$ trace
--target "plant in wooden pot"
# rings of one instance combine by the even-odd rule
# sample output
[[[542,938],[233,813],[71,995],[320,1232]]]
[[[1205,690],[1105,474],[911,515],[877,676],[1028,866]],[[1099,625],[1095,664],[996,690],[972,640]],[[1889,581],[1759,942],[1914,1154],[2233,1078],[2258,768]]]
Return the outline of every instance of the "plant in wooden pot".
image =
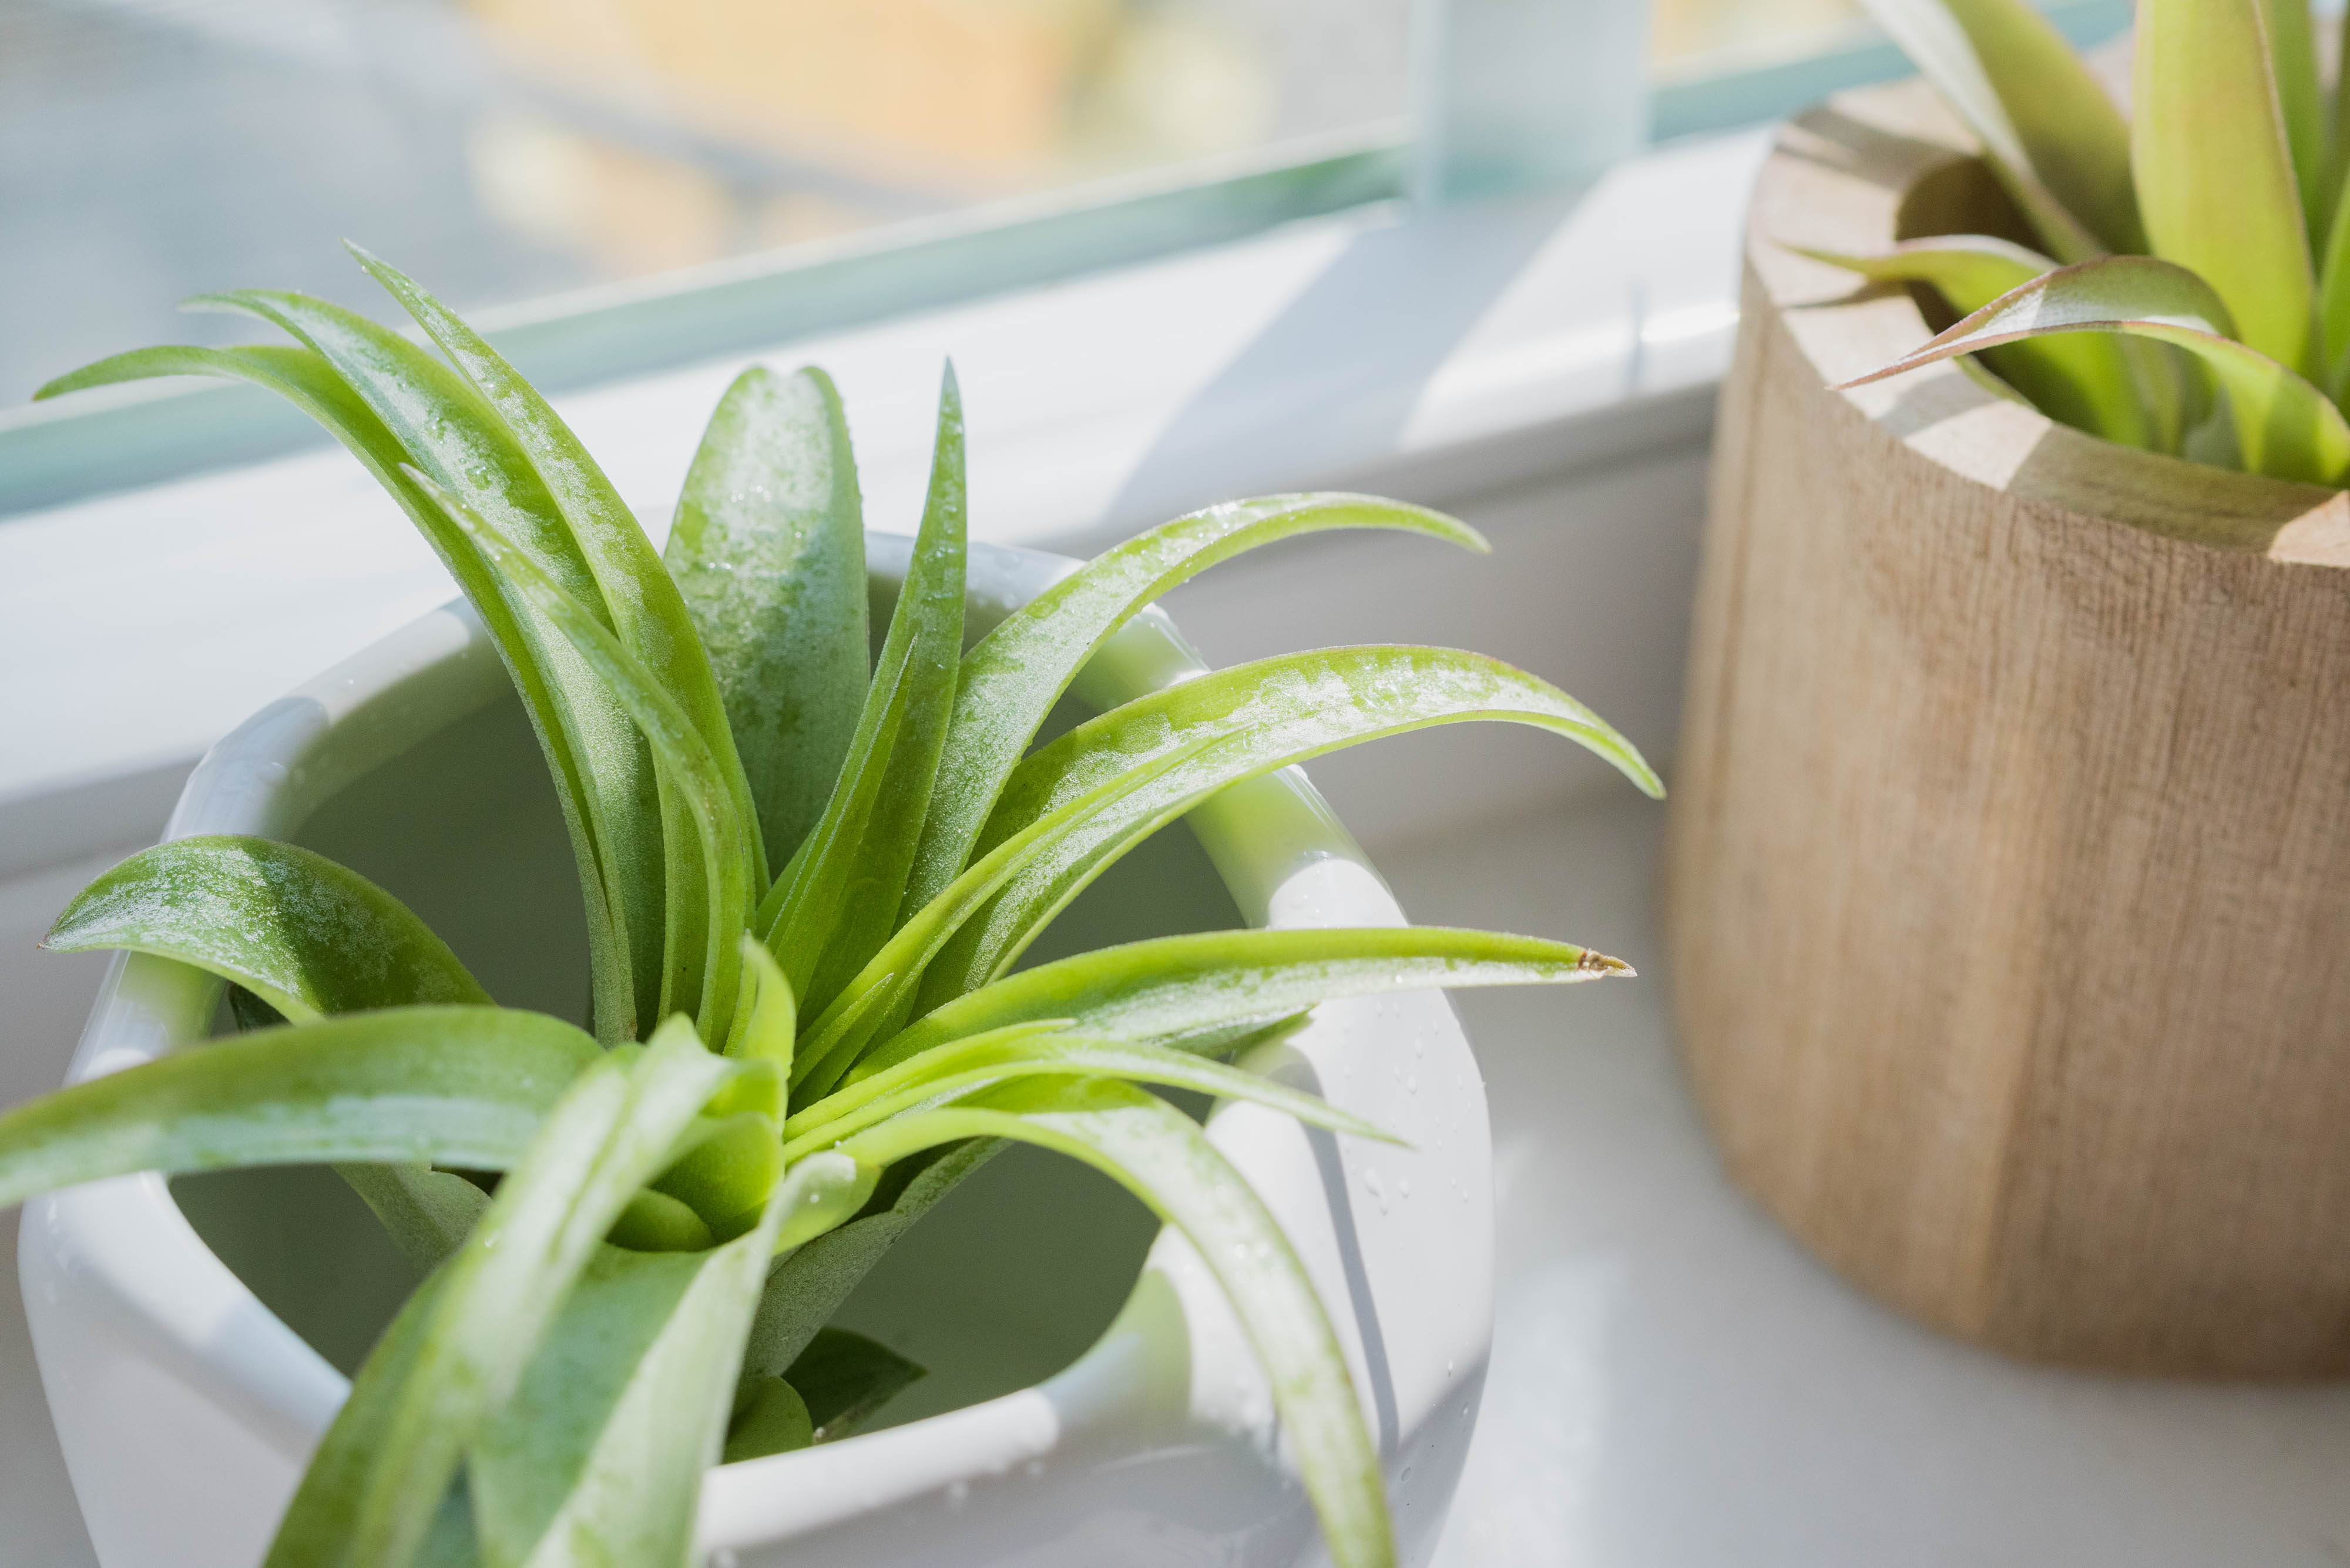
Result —
[[[1014,970],[1051,919],[1153,831],[1241,786],[1340,745],[1471,718],[1523,722],[1581,742],[1654,793],[1656,779],[1621,737],[1560,691],[1482,656],[1409,647],[1325,650],[1180,680],[1032,746],[1055,703],[1118,631],[1170,587],[1236,552],[1318,529],[1382,527],[1479,546],[1454,520],[1363,496],[1299,494],[1217,507],[1157,528],[1041,587],[967,650],[962,421],[949,372],[926,505],[878,658],[868,663],[867,544],[843,410],[821,372],[744,374],[712,420],[662,555],[542,399],[455,317],[391,267],[362,258],[442,353],[314,298],[251,291],[214,301],[286,328],[293,347],[148,349],[91,366],[50,391],[186,372],[258,381],[323,421],[392,494],[448,564],[528,715],[561,805],[587,921],[588,1025],[495,1002],[448,945],[384,888],[315,852],[264,836],[183,836],[130,858],[73,900],[47,945],[130,950],[172,973],[228,981],[241,1034],[107,1073],[0,1116],[0,1202],[127,1174],[330,1161],[395,1238],[421,1280],[367,1355],[275,1532],[271,1565],[685,1563],[707,1470],[836,1439],[920,1369],[826,1320],[904,1227],[1007,1142],[1039,1146],[1104,1170],[1191,1240],[1268,1375],[1282,1438],[1336,1563],[1375,1568],[1396,1556],[1378,1457],[1331,1320],[1281,1225],[1194,1119],[1150,1087],[1252,1104],[1352,1138],[1387,1136],[1359,1117],[1229,1060],[1296,1028],[1319,1002],[1441,986],[1577,981],[1623,971],[1618,962],[1556,941],[1405,926],[1213,931],[1130,942]]]
[[[2126,1370],[2269,1376],[2350,1371],[2350,981],[2342,942],[2350,927],[2350,434],[2338,403],[2350,385],[2350,112],[2323,88],[2311,17],[2298,0],[2141,0],[2126,109],[2024,0],[1876,0],[1927,80],[1845,95],[1787,126],[1756,187],[1745,254],[1743,325],[1722,411],[1669,855],[1677,1003],[1694,1086],[1731,1172],[1824,1259],[1877,1294],[1942,1328],[2023,1355]]]

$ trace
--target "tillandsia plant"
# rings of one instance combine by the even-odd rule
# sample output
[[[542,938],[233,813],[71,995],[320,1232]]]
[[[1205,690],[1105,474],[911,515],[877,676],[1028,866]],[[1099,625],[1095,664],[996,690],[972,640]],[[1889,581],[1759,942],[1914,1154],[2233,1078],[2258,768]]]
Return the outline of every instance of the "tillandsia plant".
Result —
[[[1963,319],[1863,382],[1960,355],[1973,356],[2049,417],[2113,441],[2276,477],[2330,484],[2350,482],[2350,117],[2340,87],[2323,88],[2315,31],[2306,0],[2138,0],[2128,118],[2063,37],[2026,0],[1864,0],[1982,145],[1982,155],[2037,244],[1991,234],[1917,238],[1877,256],[1805,251],[1875,279],[1928,285]]]
[[[40,394],[188,373],[258,382],[316,417],[371,471],[441,555],[502,655],[554,775],[588,914],[593,1029],[495,1004],[447,946],[384,889],[302,847],[249,837],[184,838],[131,857],[74,899],[47,945],[152,953],[224,979],[245,1032],[71,1088],[0,1116],[0,1201],[124,1172],[334,1162],[417,1267],[421,1282],[369,1355],[277,1530],[270,1568],[595,1563],[672,1568],[687,1560],[702,1471],[840,1434],[917,1371],[882,1347],[824,1326],[858,1277],[941,1195],[1006,1141],[1042,1145],[1106,1171],[1196,1243],[1252,1342],[1334,1560],[1357,1568],[1393,1559],[1378,1462],[1331,1324],[1283,1231],[1194,1121],[1151,1086],[1254,1102],[1350,1137],[1381,1131],[1227,1060],[1323,1000],[1414,988],[1578,981],[1627,971],[1616,961],[1559,942],[1451,929],[1232,930],[1145,940],[1014,971],[1045,924],[1127,849],[1229,785],[1363,740],[1472,718],[1531,723],[1588,746],[1653,795],[1659,781],[1628,743],[1565,692],[1489,658],[1445,649],[1371,646],[1291,655],[1199,677],[1035,742],[1048,711],[1104,640],[1168,588],[1240,551],[1321,529],[1390,528],[1482,550],[1474,532],[1436,513],[1356,495],[1304,493],[1220,505],[1150,530],[1070,574],[966,649],[962,416],[949,368],[920,535],[878,659],[870,657],[861,505],[843,409],[823,373],[747,371],[724,396],[691,466],[665,551],[658,553],[593,460],[537,393],[455,316],[392,267],[360,254],[432,347],[315,298],[250,290],[198,302],[275,323],[292,345],[134,351],[62,378]]]

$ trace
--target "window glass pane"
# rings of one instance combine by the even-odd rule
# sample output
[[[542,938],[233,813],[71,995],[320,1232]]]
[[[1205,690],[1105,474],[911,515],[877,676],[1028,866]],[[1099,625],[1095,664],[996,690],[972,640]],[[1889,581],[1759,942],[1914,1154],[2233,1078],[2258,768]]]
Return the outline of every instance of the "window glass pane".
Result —
[[[1879,30],[1866,21],[1857,0],[1652,0],[1650,47],[1654,131],[1665,138],[1759,123],[1791,114],[1841,88],[1911,75],[1912,67]],[[2132,0],[2033,0],[2059,30],[2081,48],[2102,45],[2131,24]]]
[[[1654,0],[1651,42],[1652,58],[1660,74],[1669,78],[1700,74],[1847,47],[1867,35],[1856,0]]]
[[[307,289],[375,310],[369,288],[335,245],[347,235],[385,254],[465,308],[684,268],[1141,171],[1215,171],[1217,161],[1390,123],[1405,110],[1409,0],[0,0],[0,401],[15,402],[47,376],[104,353],[155,340],[221,341],[247,335],[219,317],[176,316],[172,304],[202,290],[256,285]]]

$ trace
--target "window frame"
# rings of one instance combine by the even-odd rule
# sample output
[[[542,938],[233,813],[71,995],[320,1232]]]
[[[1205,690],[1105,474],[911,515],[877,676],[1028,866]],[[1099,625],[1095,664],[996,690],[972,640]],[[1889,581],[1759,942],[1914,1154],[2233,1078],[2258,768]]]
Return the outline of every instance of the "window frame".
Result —
[[[1518,0],[1420,0],[1415,15],[1415,116],[1228,158],[915,220],[657,276],[588,288],[475,314],[476,325],[529,378],[553,394],[592,387],[822,331],[833,331],[1249,238],[1288,223],[1409,200],[1425,208],[1517,189],[1584,185],[1638,149],[1775,120],[1837,89],[1906,74],[1907,61],[1886,41],[1653,86],[1647,81],[1645,4],[1571,7],[1576,21]],[[108,389],[0,412],[0,517],[265,460],[323,441],[302,416],[252,387],[178,380]],[[2055,0],[2047,12],[2075,43],[2096,43],[2128,26],[2130,0]],[[1511,139],[1529,151],[1513,161],[1504,154]]]

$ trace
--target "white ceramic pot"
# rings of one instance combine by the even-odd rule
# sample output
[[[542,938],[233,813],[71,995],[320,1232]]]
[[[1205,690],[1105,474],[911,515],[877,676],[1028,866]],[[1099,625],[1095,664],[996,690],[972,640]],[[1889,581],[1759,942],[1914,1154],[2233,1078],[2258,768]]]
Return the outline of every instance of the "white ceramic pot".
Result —
[[[704,1484],[700,1538],[712,1563],[864,1565],[1288,1564],[1321,1557],[1312,1517],[1275,1435],[1266,1385],[1212,1281],[1187,1244],[1088,1171],[1016,1150],[987,1167],[899,1246],[841,1314],[929,1365],[934,1373],[884,1414],[897,1423],[836,1444],[715,1469]],[[247,1568],[257,1561],[311,1451],[348,1392],[346,1374],[411,1282],[363,1211],[332,1177],[296,1169],[166,1181],[151,1174],[87,1185],[29,1203],[22,1229],[21,1277],[37,1358],[79,1503],[104,1568]],[[587,987],[576,885],[545,771],[494,649],[463,605],[432,613],[259,713],[216,746],[191,779],[166,836],[236,832],[294,839],[348,860],[411,902],[503,1000],[578,1016]],[[1470,1443],[1489,1347],[1492,1272],[1490,1148],[1482,1081],[1457,1021],[1440,992],[1326,1004],[1309,1027],[1254,1063],[1405,1136],[1412,1150],[1335,1139],[1252,1106],[1221,1106],[1211,1133],[1286,1225],[1331,1309],[1383,1456],[1405,1561],[1430,1554]],[[1301,773],[1293,769],[1232,790],[1188,818],[1198,843],[1161,834],[1063,917],[1086,946],[1216,923],[1299,927],[1402,923],[1392,897]],[[222,988],[192,970],[135,954],[116,960],[70,1071],[75,1082],[151,1058],[212,1033]],[[1204,666],[1156,610],[1132,622],[1087,669],[1073,696],[1096,709],[1190,678]],[[975,546],[970,566],[970,619],[983,628],[1072,567],[1059,556]],[[905,568],[907,540],[872,538],[874,602],[885,614]]]

